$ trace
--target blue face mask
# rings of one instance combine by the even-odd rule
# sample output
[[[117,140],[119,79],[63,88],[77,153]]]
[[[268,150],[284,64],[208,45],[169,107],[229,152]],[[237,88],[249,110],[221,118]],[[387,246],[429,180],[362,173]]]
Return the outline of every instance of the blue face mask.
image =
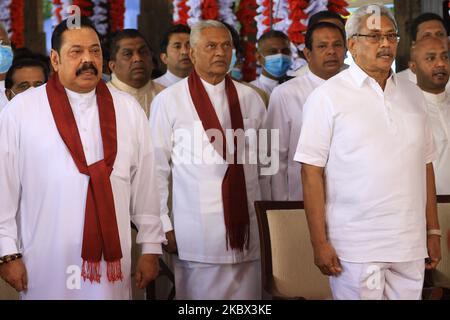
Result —
[[[243,76],[241,70],[238,68],[234,68],[232,69],[230,74],[232,78],[239,81],[242,80]]]
[[[12,65],[13,57],[13,52],[11,47],[9,46],[4,45],[0,45],[0,73],[2,74],[7,72],[11,66]]]
[[[292,63],[291,57],[280,53],[281,54],[270,55],[265,57],[265,63],[264,68],[268,73],[274,77],[279,78],[285,76]]]

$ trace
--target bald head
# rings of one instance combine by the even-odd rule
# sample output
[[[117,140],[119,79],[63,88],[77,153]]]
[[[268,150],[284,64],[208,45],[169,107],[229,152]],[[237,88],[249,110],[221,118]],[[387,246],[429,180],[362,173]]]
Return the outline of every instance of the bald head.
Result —
[[[411,70],[416,74],[418,86],[423,90],[435,94],[443,92],[448,81],[450,72],[449,61],[448,44],[434,37],[429,37],[416,42],[412,48],[410,66]]]

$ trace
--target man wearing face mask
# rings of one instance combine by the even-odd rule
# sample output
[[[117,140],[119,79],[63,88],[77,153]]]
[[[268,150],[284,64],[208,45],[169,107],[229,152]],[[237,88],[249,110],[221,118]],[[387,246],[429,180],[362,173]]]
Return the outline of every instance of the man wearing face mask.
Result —
[[[5,80],[6,74],[12,64],[13,60],[13,53],[8,35],[3,25],[0,22],[0,112],[4,106],[9,102],[5,94]]]
[[[273,89],[279,84],[287,80],[286,74],[292,64],[289,38],[283,32],[275,30],[270,30],[259,38],[257,43],[258,47],[258,50],[256,54],[257,59],[262,68],[262,72],[260,76],[250,83],[265,91],[269,96]]]

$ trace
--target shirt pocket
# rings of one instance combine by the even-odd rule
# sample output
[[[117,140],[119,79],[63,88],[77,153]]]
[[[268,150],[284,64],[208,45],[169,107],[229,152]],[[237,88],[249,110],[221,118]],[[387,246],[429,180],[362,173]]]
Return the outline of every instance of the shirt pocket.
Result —
[[[223,214],[222,191],[222,179],[216,179],[212,180],[201,181],[199,184],[200,202],[200,211],[202,215]]]

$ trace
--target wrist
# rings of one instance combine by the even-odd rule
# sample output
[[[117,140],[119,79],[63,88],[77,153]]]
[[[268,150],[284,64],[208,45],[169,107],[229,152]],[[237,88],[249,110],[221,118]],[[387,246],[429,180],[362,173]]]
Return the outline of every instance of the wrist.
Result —
[[[8,255],[1,257],[0,258],[0,265],[5,264],[12,261],[22,258],[22,254],[21,253],[18,253],[14,254]]]

